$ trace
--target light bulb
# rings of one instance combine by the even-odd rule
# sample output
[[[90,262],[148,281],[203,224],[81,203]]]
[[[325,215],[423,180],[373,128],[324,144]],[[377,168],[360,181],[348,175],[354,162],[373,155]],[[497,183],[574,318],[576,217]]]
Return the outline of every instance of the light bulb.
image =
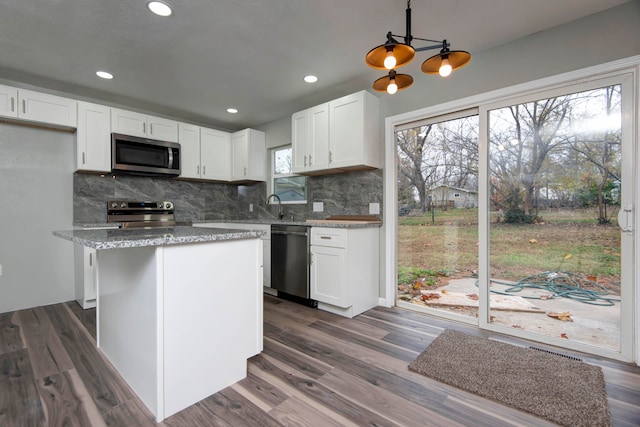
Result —
[[[393,54],[393,49],[387,51],[387,55],[384,61],[384,64],[385,68],[390,70],[395,68],[397,61],[394,55]]]
[[[452,68],[449,62],[447,57],[445,57],[442,61],[439,70],[439,74],[444,77],[446,77],[451,74],[452,70]]]
[[[396,85],[395,79],[391,79],[389,84],[387,87],[387,93],[391,95],[395,94],[397,92],[398,88],[397,83]]]

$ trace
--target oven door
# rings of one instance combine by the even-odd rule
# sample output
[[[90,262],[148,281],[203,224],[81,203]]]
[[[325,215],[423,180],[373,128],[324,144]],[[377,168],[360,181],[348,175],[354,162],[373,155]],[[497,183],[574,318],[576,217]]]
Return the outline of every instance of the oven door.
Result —
[[[143,175],[158,176],[162,175],[169,176],[180,176],[180,145],[176,143],[148,139],[113,133],[112,136],[112,172],[117,173],[127,173]]]

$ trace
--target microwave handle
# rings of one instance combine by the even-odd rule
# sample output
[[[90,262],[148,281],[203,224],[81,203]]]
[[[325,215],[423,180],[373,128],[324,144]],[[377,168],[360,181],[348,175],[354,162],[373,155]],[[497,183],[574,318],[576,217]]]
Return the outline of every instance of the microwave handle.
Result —
[[[173,149],[170,147],[168,147],[168,167],[169,169],[173,169],[174,160]]]

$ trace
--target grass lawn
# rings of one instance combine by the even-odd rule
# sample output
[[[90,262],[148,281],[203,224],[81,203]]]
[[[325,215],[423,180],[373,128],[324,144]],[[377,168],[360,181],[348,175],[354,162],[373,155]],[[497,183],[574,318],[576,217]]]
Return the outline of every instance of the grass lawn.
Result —
[[[600,225],[596,223],[593,210],[552,210],[540,212],[544,222],[537,224],[513,224],[495,223],[493,213],[490,229],[490,258],[492,279],[516,280],[547,271],[561,270],[584,276],[596,277],[599,283],[616,285],[620,280],[620,230],[615,223]],[[478,248],[477,209],[450,209],[446,211],[436,211],[433,216],[428,212],[423,215],[399,217],[398,244],[400,283],[411,280],[408,273],[412,269],[428,270],[432,276],[469,277],[478,270]]]

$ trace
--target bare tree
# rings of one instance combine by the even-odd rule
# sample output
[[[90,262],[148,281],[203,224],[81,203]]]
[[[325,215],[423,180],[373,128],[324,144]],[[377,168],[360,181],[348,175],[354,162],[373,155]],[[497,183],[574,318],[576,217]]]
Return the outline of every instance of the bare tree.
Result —
[[[606,209],[606,204],[605,190],[608,184],[612,181],[620,184],[621,137],[620,128],[618,124],[616,127],[606,126],[599,131],[586,133],[582,132],[576,133],[570,141],[571,148],[597,169],[599,176],[596,195],[598,211],[598,222],[602,224],[610,221]],[[590,99],[602,102],[603,113],[606,118],[605,123],[610,124],[611,118],[619,116],[620,108],[620,86],[612,86],[596,91],[592,94],[588,94]]]
[[[406,178],[410,184],[414,188],[422,210],[426,211],[429,205],[429,191],[439,185],[477,190],[478,152],[477,116],[471,116],[437,123],[397,132],[397,146],[399,174]]]
[[[423,158],[424,146],[428,136],[434,126],[431,125],[423,127],[410,129],[396,133],[398,158],[399,162],[399,172],[407,178],[416,191],[422,211],[426,211],[428,206],[427,185],[430,175],[434,173],[434,169],[429,168],[424,165]]]

